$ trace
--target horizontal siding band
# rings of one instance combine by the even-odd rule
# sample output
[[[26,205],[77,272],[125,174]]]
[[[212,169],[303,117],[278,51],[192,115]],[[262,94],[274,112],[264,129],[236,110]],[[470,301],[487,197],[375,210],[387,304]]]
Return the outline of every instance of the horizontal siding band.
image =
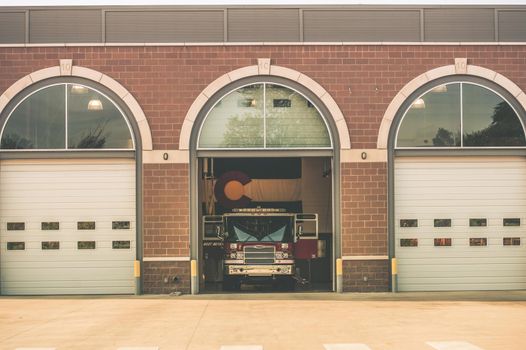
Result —
[[[466,42],[495,41],[495,23],[494,14],[497,10],[499,40],[506,42],[526,42],[525,7],[520,5],[512,9],[475,6],[457,7],[426,7],[408,8],[388,6],[371,9],[358,9],[350,7],[325,7],[320,9],[311,7],[283,8],[209,8],[205,7],[181,9],[171,8],[158,10],[153,6],[147,10],[131,7],[120,9],[102,7],[81,9],[63,8],[45,9],[25,8],[15,11],[0,8],[0,44],[25,44],[25,11],[29,11],[29,42],[35,44],[60,43],[64,46],[69,44],[96,45],[106,42],[136,45],[163,43],[190,45],[208,42],[217,44],[225,41],[225,36],[230,43],[243,42],[251,43],[272,42],[300,42],[303,33],[303,41],[326,42],[416,42],[421,42],[420,11],[424,11],[425,42]],[[228,24],[223,23],[227,12]],[[303,28],[299,18],[302,11]],[[106,24],[102,19],[104,14]]]
[[[304,36],[304,41],[322,42],[327,41],[396,41],[420,42],[420,11],[349,11],[307,10],[303,10]]]
[[[19,43],[25,43],[26,39],[25,12],[0,12],[0,44]]]
[[[107,42],[118,42],[122,43],[131,42],[185,42],[189,41],[196,42],[219,42],[224,40],[224,15],[222,10],[217,11],[109,11],[105,13],[105,20],[106,24],[105,33]]]
[[[228,21],[227,25],[228,31],[228,41],[234,42],[257,41],[282,41],[287,42],[296,41],[300,41],[300,30],[299,11],[296,9],[230,9],[227,11]]]
[[[30,22],[29,43],[55,43],[68,42],[72,43],[79,42],[102,42],[102,16],[100,10],[84,9],[66,10],[56,9],[50,10],[30,10],[29,14]]]
[[[495,22],[493,9],[473,8],[460,9],[448,8],[438,9],[424,9],[424,31],[425,41],[491,41],[495,40]]]

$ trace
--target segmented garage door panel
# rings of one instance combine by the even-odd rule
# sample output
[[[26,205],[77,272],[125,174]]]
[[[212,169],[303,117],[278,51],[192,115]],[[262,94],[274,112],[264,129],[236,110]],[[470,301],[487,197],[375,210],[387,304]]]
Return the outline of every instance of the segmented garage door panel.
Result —
[[[436,290],[505,290],[526,288],[526,162],[519,157],[480,158],[435,158],[400,158],[395,161],[395,240],[399,269],[399,288],[403,291]],[[520,219],[520,226],[505,226],[503,219]],[[435,219],[450,220],[450,226],[435,227]],[[435,246],[435,239],[450,239],[450,246]],[[504,245],[504,239],[520,239],[520,245]],[[417,246],[402,246],[401,240],[416,240]],[[486,243],[481,246],[470,246],[470,238]],[[470,226],[470,219],[477,219],[472,224],[481,223],[481,219],[485,220],[486,226]],[[404,244],[409,245],[416,241],[405,241]],[[415,221],[400,220],[418,220],[415,228]]]
[[[105,160],[3,161],[0,165],[0,242],[1,294],[77,294],[134,293],[133,264],[136,246],[135,203],[135,166],[132,160]],[[24,242],[24,250],[8,250],[8,242]],[[8,223],[24,223],[23,230],[7,230]],[[43,249],[43,242],[58,242],[58,249]],[[44,230],[41,223],[58,223],[58,229]],[[79,249],[79,244],[87,246],[94,244],[94,249]],[[124,229],[115,229],[120,225],[124,225]]]

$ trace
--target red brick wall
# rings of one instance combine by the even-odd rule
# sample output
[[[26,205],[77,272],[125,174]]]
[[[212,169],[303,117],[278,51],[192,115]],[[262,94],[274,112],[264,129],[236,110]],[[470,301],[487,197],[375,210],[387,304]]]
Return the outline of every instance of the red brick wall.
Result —
[[[177,149],[180,128],[186,113],[192,102],[209,83],[226,72],[256,63],[257,58],[271,57],[273,64],[287,67],[300,71],[317,81],[332,95],[344,114],[348,124],[353,148],[375,148],[379,124],[388,104],[400,89],[413,78],[428,70],[453,63],[455,57],[467,57],[470,64],[482,66],[496,71],[511,79],[524,90],[526,89],[526,46],[512,45],[499,46],[493,45],[453,46],[386,45],[328,46],[220,46],[198,47],[72,47],[0,48],[0,91],[4,90],[21,77],[38,69],[57,65],[60,58],[72,58],[75,65],[89,67],[107,74],[121,83],[137,98],[147,117],[152,130],[155,149]]]
[[[187,261],[177,261],[173,262],[144,262],[143,273],[143,293],[148,294],[168,294],[174,292],[190,293],[190,263]]]
[[[143,169],[143,201],[144,257],[157,256],[186,257],[190,256],[189,247],[189,183],[188,164],[144,164]]]
[[[386,292],[390,290],[389,281],[389,260],[353,260],[351,261],[344,261],[343,268],[343,292]]]
[[[387,255],[387,163],[343,163],[341,167],[341,204],[342,216],[341,220],[342,238],[342,256],[359,255]]]

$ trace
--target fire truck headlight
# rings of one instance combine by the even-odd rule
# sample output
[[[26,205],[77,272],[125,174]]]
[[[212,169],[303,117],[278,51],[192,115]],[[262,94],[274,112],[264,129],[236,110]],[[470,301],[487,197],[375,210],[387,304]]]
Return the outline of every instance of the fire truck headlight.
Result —
[[[283,259],[284,257],[284,253],[282,252],[276,252],[275,254],[275,258],[279,260]]]
[[[244,259],[244,253],[242,252],[237,252],[236,255],[236,259],[240,260],[243,259]]]
[[[288,243],[282,243],[281,246],[282,249],[288,249],[289,246]]]
[[[233,250],[237,249],[237,243],[230,243],[230,249],[234,249]]]
[[[286,259],[290,256],[289,255],[287,252],[283,252],[282,254],[284,259]]]
[[[235,252],[231,252],[233,253],[230,253],[230,258],[232,259],[236,259],[237,254]]]

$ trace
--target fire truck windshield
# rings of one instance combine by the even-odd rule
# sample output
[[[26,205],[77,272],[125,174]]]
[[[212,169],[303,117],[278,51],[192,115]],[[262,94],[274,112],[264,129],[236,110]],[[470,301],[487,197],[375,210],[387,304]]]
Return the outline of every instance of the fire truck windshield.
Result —
[[[228,216],[226,219],[227,234],[226,241],[231,242],[290,242],[294,239],[292,235],[293,217],[291,216]]]

